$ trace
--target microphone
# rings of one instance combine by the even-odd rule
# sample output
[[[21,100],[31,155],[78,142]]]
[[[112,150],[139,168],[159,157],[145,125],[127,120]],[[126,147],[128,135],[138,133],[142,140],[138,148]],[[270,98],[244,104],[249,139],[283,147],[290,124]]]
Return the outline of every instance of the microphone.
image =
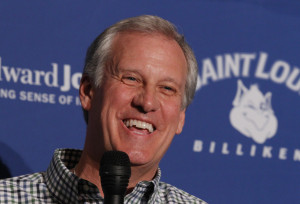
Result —
[[[104,153],[100,163],[100,169],[99,173],[101,178],[101,182],[102,188],[104,195],[104,204],[124,204],[124,198],[131,174],[130,161],[128,156],[125,152],[117,151],[108,151]]]

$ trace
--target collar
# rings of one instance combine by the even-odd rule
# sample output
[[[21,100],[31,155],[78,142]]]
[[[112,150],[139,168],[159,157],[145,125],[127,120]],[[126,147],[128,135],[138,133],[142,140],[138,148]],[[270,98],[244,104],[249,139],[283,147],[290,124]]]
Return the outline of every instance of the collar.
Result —
[[[46,184],[49,190],[52,195],[58,202],[65,203],[77,203],[81,200],[98,201],[104,201],[99,192],[98,188],[93,184],[88,181],[81,179],[72,173],[70,169],[74,168],[79,161],[82,151],[73,149],[57,149],[54,153],[53,157],[49,166],[46,172],[45,177]],[[153,180],[149,181],[142,181],[138,183],[131,193],[125,196],[125,202],[132,203],[129,201],[144,201],[154,201],[156,196],[158,196],[158,192],[159,184],[161,176],[161,170],[158,168],[156,175]]]
[[[78,186],[80,179],[72,173],[69,169],[73,168],[79,160],[81,155],[81,150],[61,149],[57,149],[54,153],[53,157],[48,168],[46,172],[45,177],[46,184],[51,194],[58,202],[65,203],[78,203]]]

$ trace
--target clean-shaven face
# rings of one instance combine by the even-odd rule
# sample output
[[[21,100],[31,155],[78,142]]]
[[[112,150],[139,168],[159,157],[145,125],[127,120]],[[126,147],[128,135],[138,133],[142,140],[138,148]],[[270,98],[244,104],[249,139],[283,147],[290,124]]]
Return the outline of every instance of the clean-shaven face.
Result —
[[[187,70],[187,66],[184,54],[176,41],[170,39],[160,34],[145,34],[134,32],[126,32],[117,35],[112,46],[113,56],[114,73],[107,71],[104,76],[104,80],[102,86],[96,89],[93,96],[89,121],[96,121],[96,127],[101,135],[104,145],[105,150],[117,150],[126,152],[129,155],[132,165],[146,165],[156,167],[168,148],[175,134],[179,134],[182,130],[185,117],[185,109],[181,109],[182,98],[184,94],[184,89],[186,81]]]

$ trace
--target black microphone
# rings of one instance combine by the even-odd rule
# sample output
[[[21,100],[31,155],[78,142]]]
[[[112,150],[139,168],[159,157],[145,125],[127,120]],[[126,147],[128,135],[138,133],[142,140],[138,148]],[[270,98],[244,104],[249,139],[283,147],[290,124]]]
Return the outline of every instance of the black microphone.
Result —
[[[117,151],[109,151],[104,153],[100,163],[100,173],[102,189],[104,194],[104,204],[124,204],[124,198],[131,174],[130,161],[128,156],[125,152]]]

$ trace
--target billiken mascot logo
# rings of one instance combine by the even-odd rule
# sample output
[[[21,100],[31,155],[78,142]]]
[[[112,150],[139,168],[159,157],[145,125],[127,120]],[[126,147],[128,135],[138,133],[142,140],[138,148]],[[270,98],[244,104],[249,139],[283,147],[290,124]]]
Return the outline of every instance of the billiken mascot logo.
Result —
[[[272,138],[276,134],[278,122],[273,110],[271,106],[271,92],[267,92],[264,96],[259,89],[257,85],[251,85],[249,90],[246,88],[241,80],[238,80],[237,86],[237,92],[234,100],[233,101],[233,107],[230,113],[230,121],[233,127],[245,136],[253,139],[256,143],[263,144],[267,139]]]

